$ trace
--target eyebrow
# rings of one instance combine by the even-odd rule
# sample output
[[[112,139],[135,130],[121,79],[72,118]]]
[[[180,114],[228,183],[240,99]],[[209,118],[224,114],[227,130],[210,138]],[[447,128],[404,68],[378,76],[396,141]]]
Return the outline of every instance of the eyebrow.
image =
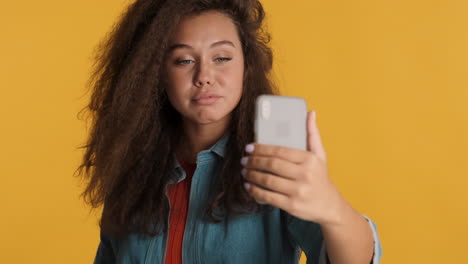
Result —
[[[223,41],[218,41],[211,44],[210,47],[211,48],[222,45],[226,45],[226,44],[231,46],[235,48],[235,46],[232,41],[226,40],[221,40]],[[184,48],[193,49],[193,47],[187,44],[186,44],[178,43],[180,44],[175,44],[171,46],[170,45],[169,52],[171,52],[176,49],[180,48]]]

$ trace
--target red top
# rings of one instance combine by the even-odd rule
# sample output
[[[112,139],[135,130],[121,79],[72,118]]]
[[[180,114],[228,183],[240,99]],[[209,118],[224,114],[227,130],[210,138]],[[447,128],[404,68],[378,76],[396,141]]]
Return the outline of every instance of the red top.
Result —
[[[172,184],[168,185],[168,194],[171,207],[169,225],[169,232],[168,243],[166,249],[166,253],[165,264],[182,264],[182,245],[185,226],[188,208],[188,204],[190,195],[190,190],[193,174],[196,168],[196,163],[186,163],[180,160],[179,161],[186,173],[186,178],[177,184]]]

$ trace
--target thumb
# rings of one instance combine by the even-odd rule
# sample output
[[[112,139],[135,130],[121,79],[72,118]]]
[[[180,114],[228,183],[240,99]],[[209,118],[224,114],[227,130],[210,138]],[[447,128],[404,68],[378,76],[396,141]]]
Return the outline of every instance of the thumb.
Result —
[[[313,110],[308,112],[307,121],[307,150],[315,154],[322,160],[326,162],[326,153],[323,146],[318,128],[316,121],[316,112]]]

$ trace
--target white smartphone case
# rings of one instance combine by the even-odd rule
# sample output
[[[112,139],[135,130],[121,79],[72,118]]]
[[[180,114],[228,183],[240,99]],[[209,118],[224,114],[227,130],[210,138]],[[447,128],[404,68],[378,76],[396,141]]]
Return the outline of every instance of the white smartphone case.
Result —
[[[304,99],[299,97],[278,96],[270,95],[262,95],[257,98],[256,105],[255,134],[255,141],[262,144],[275,145],[282,146],[304,150],[306,150],[307,132],[306,128],[307,118],[307,105]]]
[[[271,145],[283,146],[302,150],[306,150],[307,145],[307,105],[304,99],[299,97],[295,97],[268,95],[262,95],[257,98],[256,103],[255,126],[255,142],[262,144]],[[257,203],[262,204],[266,204],[265,202],[257,199]]]

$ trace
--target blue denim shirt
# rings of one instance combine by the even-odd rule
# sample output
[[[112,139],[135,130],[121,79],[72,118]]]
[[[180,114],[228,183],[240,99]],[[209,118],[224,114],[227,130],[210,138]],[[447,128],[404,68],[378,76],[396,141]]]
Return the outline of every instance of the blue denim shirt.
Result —
[[[184,264],[216,264],[220,263],[229,264],[265,263],[272,264],[298,263],[301,255],[301,249],[305,252],[308,264],[326,264],[326,250],[320,225],[316,223],[299,219],[276,207],[271,212],[231,217],[220,223],[212,223],[204,219],[202,210],[208,201],[210,191],[214,186],[216,177],[220,171],[229,134],[225,134],[210,149],[199,152],[197,156],[197,165],[192,181],[186,224],[183,239],[182,260]],[[140,264],[164,263],[168,234],[164,233],[154,237],[138,234],[131,234],[117,240],[101,232],[100,241],[94,263],[99,264],[115,263],[124,264]],[[373,264],[379,263],[382,251],[375,224],[372,220],[363,215],[368,221],[373,231],[374,237],[374,251]],[[176,176],[173,183],[177,183],[185,179],[186,174],[177,161],[173,171]]]

